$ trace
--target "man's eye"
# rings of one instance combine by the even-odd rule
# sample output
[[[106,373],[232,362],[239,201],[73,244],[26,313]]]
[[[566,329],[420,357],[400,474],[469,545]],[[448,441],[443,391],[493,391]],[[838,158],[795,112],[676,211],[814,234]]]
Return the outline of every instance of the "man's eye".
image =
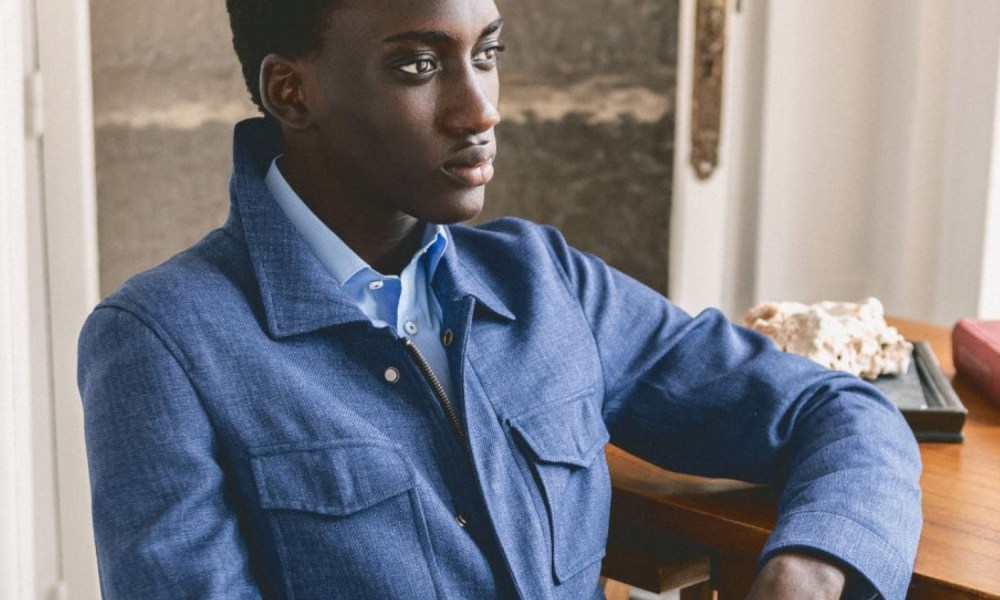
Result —
[[[436,65],[434,61],[430,59],[418,59],[400,66],[399,69],[404,72],[409,74],[416,75],[426,74],[432,72],[436,69]]]
[[[497,45],[491,46],[480,51],[473,56],[473,61],[477,63],[495,63],[499,54],[506,48],[502,45],[498,44]]]

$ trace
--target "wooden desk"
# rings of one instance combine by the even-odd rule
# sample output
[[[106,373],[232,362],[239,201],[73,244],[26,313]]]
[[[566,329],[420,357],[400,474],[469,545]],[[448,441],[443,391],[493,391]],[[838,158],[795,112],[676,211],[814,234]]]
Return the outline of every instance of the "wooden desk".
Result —
[[[609,445],[607,455],[612,474],[612,537],[605,565],[614,565],[608,575],[646,589],[671,579],[663,574],[672,569],[697,566],[699,560],[711,560],[712,582],[720,600],[742,599],[753,579],[756,560],[775,522],[777,495],[773,489],[733,481],[704,479],[666,472]],[[986,401],[960,379],[953,385],[969,412],[963,444],[920,444],[924,467],[922,479],[924,521],[909,598],[916,600],[983,598],[1000,600],[1000,409]],[[909,339],[929,341],[947,374],[954,374],[948,329],[895,319],[891,321]],[[649,541],[652,537],[668,540],[662,543]]]

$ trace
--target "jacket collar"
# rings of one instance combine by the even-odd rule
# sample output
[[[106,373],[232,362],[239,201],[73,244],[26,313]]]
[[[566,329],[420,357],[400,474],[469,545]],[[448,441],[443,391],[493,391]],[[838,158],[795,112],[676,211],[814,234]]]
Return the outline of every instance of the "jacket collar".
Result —
[[[346,323],[367,322],[367,318],[342,290],[340,285],[316,257],[272,197],[264,181],[265,174],[274,158],[283,152],[279,126],[267,118],[254,118],[237,124],[234,136],[234,166],[230,183],[231,211],[227,231],[245,240],[257,282],[268,329],[273,337],[288,337]],[[473,296],[482,307],[499,316],[512,320],[514,316],[506,306],[481,279],[461,265],[454,244],[449,244],[435,278],[435,285],[444,306],[446,299],[460,300],[467,296]]]
[[[451,240],[446,249],[433,281],[434,288],[443,307],[449,302],[460,303],[467,297],[473,297],[477,303],[477,308],[506,320],[512,321],[516,318],[504,302],[494,292],[475,272],[469,269],[463,261],[459,260],[457,244],[451,235]]]

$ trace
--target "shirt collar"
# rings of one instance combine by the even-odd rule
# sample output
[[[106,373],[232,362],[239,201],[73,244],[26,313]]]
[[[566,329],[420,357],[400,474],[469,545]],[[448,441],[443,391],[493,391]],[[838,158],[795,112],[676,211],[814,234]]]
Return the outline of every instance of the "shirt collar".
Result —
[[[360,273],[374,270],[312,212],[290,186],[278,167],[278,162],[284,155],[280,155],[272,161],[265,178],[266,185],[277,202],[319,260],[327,269],[338,283],[345,286]],[[432,226],[428,224],[425,229],[420,248],[415,254],[413,260],[419,260],[423,255],[427,255],[426,272],[428,282],[432,281],[438,265],[448,245],[447,229],[441,225]]]

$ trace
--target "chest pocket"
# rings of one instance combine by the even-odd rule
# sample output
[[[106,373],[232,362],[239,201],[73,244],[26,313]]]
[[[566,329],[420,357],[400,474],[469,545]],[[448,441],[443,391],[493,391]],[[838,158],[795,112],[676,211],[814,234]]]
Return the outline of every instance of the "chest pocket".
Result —
[[[251,460],[260,505],[266,511],[278,554],[281,558],[286,592],[291,599],[328,598],[332,590],[356,598],[383,598],[436,597],[428,533],[414,487],[413,473],[407,461],[391,444],[365,440],[344,440],[335,442],[303,444],[260,449]]]
[[[536,477],[543,492],[552,537],[553,565],[555,580],[561,583],[603,558],[605,550],[610,503],[610,480],[603,450],[609,435],[591,393],[583,393],[561,401],[545,405],[526,414],[509,419],[509,425],[526,449]]]

